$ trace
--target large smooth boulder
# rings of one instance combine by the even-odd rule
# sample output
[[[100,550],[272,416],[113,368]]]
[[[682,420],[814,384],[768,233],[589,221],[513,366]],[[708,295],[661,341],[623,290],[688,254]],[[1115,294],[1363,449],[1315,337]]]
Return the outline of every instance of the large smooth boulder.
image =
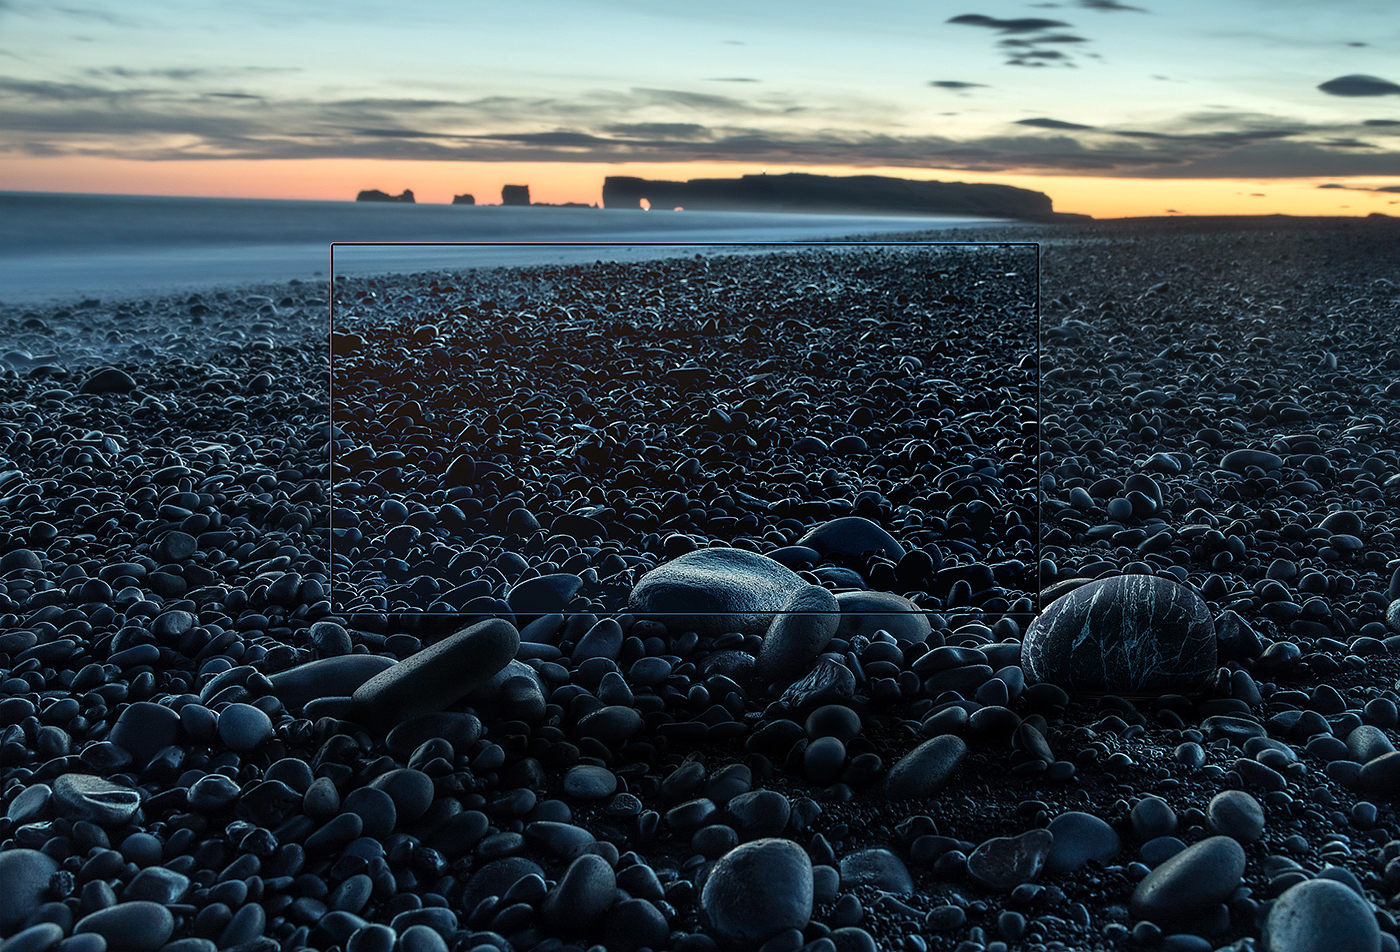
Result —
[[[1216,638],[1209,608],[1193,591],[1170,579],[1144,575],[1121,575],[1087,583],[1056,599],[1031,623],[1023,639],[1021,665],[1029,682],[1049,682],[1071,693],[1153,698],[1166,694],[1196,695],[1210,684],[1216,669]]]
[[[705,637],[733,631],[759,635],[765,634],[774,617],[794,594],[809,584],[787,567],[762,555],[738,548],[709,548],[692,551],[661,565],[645,575],[629,594],[629,611],[640,618],[662,621],[675,635],[690,629]]]

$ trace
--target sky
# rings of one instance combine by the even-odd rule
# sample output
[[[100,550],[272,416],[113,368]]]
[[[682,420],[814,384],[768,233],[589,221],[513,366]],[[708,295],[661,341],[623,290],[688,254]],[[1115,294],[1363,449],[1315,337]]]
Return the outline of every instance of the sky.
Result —
[[[1104,217],[1173,214],[1400,214],[1400,19],[1392,3],[1369,0],[1101,0],[869,0],[858,7],[844,0],[518,0],[512,3],[412,0],[393,5],[363,0],[0,0],[0,189],[348,200],[361,188],[412,189],[420,202],[447,202],[460,192],[496,204],[503,184],[529,184],[533,200],[598,202],[606,174],[678,179],[796,171],[1012,184],[1048,193],[1058,209]]]

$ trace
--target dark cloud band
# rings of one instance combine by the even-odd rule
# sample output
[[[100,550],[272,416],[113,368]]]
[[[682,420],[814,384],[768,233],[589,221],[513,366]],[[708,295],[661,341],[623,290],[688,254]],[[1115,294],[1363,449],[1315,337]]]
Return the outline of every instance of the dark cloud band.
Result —
[[[1359,74],[1353,74],[1340,77],[1320,84],[1317,89],[1334,96],[1357,97],[1400,94],[1400,86],[1387,80],[1372,76]]]

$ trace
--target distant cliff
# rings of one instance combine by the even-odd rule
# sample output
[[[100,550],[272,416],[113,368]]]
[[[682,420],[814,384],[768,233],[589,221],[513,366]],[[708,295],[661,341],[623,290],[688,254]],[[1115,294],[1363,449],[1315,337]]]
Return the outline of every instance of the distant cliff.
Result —
[[[397,197],[376,189],[361,190],[356,197],[356,202],[386,202],[415,203],[414,193],[410,190],[406,189]]]
[[[635,177],[607,176],[603,189],[604,208],[639,208],[643,198],[654,209],[683,208],[687,210],[871,213],[918,215],[955,215],[1049,221],[1086,217],[1054,213],[1050,197],[1039,192],[1004,185],[918,181],[872,175],[841,177],[793,173],[778,175],[746,175],[737,179],[694,179],[684,182],[647,180]]]

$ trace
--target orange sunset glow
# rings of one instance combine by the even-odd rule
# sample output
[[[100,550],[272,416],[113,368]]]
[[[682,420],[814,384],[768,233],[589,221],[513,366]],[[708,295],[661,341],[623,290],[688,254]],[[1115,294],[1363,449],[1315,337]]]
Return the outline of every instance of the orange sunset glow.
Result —
[[[349,201],[360,189],[375,187],[395,194],[410,188],[419,203],[450,203],[455,194],[473,194],[478,204],[499,204],[502,184],[529,184],[533,201],[544,203],[600,203],[603,178],[615,174],[657,179],[724,178],[757,172],[760,168],[738,164],[459,162],[388,161],[368,159],[175,161],[156,162],[88,157],[38,158],[0,157],[0,177],[11,190],[30,191]],[[924,169],[769,166],[769,174],[799,171],[830,175],[884,175],[912,179],[1004,184],[1044,192],[1052,198],[1056,210],[1107,218],[1172,214],[1209,215],[1287,214],[1300,216],[1359,215],[1394,212],[1400,194],[1319,188],[1331,179],[1240,180],[1232,179],[1143,179],[1060,175],[1056,176]],[[1357,189],[1371,185],[1371,179],[1350,182]]]

